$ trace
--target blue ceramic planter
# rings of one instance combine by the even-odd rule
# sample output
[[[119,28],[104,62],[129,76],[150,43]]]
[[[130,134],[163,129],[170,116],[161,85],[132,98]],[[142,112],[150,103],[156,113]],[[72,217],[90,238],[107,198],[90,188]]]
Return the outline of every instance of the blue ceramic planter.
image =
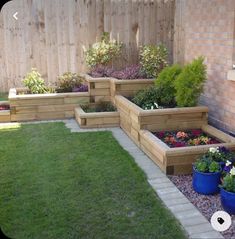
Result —
[[[229,192],[225,190],[222,187],[220,193],[221,202],[222,206],[223,206],[224,210],[230,214],[235,214],[235,193],[231,192]]]
[[[209,195],[218,193],[220,191],[219,184],[220,184],[221,172],[211,173],[206,173],[198,172],[193,166],[193,189],[200,194]]]

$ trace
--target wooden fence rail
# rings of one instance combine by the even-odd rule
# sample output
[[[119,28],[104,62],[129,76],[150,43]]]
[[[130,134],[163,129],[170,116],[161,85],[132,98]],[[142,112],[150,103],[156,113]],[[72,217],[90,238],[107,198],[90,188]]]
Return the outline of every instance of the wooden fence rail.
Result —
[[[162,43],[166,45],[170,54],[169,60],[173,59],[174,22],[175,0],[63,0],[14,0],[7,3],[1,11],[0,16],[0,91],[7,91],[11,87],[17,87],[21,86],[21,80],[26,73],[34,66],[41,72],[47,83],[54,84],[56,77],[66,71],[83,72],[86,70],[84,59],[84,53],[83,48],[87,47],[98,39],[104,31],[110,32],[112,37],[121,41],[125,44],[125,49],[123,54],[124,60],[118,62],[117,65],[131,64],[137,62],[138,58],[138,47],[144,44],[155,44]],[[11,16],[17,11],[18,13],[18,21]]]

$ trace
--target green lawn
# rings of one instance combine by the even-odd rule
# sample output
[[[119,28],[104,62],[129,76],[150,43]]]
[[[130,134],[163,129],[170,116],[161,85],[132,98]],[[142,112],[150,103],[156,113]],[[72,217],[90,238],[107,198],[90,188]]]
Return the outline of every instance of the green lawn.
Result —
[[[0,91],[0,101],[7,101],[8,99],[8,93],[1,93]]]
[[[146,181],[144,173],[137,167],[132,158],[118,143],[109,132],[70,133],[63,123],[48,123],[44,124],[24,125],[17,128],[0,128],[0,221],[1,227],[5,234],[11,238],[54,239],[81,238],[94,239],[119,238],[144,239],[152,238],[167,239],[186,238],[179,224],[162,204]]]

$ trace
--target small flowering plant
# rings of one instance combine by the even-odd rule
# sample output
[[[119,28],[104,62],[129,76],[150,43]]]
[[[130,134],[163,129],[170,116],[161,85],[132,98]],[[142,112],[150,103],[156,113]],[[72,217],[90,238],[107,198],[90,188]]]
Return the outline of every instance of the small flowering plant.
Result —
[[[225,147],[211,147],[207,153],[207,157],[208,157],[212,160],[219,162],[223,162],[227,164],[230,162],[232,162],[235,157],[234,153]]]
[[[235,193],[235,166],[232,166],[230,169],[230,170],[223,179],[222,182],[221,187],[227,191],[230,192]],[[229,166],[231,165],[230,163]]]
[[[200,129],[192,129],[194,130],[180,131],[164,131],[152,133],[160,139],[170,147],[172,148],[179,147],[193,146],[200,145],[205,145],[221,143],[218,140],[208,135]]]

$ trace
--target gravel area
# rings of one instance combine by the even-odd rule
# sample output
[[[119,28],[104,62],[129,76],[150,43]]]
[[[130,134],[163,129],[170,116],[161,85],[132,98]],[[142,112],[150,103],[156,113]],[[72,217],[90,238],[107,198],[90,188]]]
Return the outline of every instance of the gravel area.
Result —
[[[210,196],[202,195],[199,194],[194,191],[192,187],[192,176],[190,175],[183,175],[181,176],[169,176],[170,179],[185,196],[190,200],[209,221],[214,212],[218,211],[223,209],[220,202],[220,196],[219,194]],[[233,223],[229,230],[226,231],[221,233],[226,239],[235,239],[235,215],[233,216],[232,217]]]

